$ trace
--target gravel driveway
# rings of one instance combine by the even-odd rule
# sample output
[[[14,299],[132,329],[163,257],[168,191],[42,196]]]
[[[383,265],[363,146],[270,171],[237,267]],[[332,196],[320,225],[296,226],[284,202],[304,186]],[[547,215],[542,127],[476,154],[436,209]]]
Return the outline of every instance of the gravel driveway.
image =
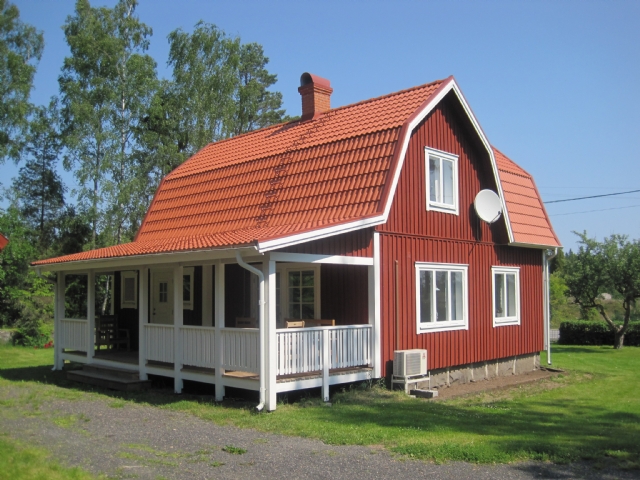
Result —
[[[0,412],[0,430],[14,438],[44,447],[55,454],[62,464],[81,467],[96,474],[101,473],[113,478],[165,479],[245,479],[280,478],[321,479],[325,478],[372,479],[423,478],[455,479],[610,478],[636,478],[625,472],[609,472],[592,470],[587,464],[559,465],[532,462],[509,465],[481,466],[459,462],[439,465],[394,456],[381,448],[349,446],[331,446],[315,440],[261,433],[251,430],[217,425],[190,415],[154,407],[99,399],[72,401],[53,399],[42,403],[37,416],[16,414],[21,406],[3,406]],[[228,445],[242,450],[246,453],[231,453],[222,449]],[[15,392],[3,391],[3,397],[18,395],[17,387]]]

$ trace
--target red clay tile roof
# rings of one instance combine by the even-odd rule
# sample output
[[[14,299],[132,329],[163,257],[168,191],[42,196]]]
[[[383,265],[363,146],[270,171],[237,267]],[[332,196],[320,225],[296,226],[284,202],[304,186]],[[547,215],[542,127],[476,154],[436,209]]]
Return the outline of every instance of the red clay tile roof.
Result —
[[[516,164],[497,149],[493,147],[511,226],[514,238],[514,242],[523,244],[559,247],[560,243],[554,231],[532,176]]]
[[[435,82],[359,103],[331,110],[314,120],[276,125],[206,146],[164,178],[134,242],[37,262],[33,265],[137,255],[245,246],[379,215],[385,209],[381,202],[395,149],[403,124],[448,80]],[[532,186],[531,177],[505,157],[502,163],[511,165],[525,176]]]

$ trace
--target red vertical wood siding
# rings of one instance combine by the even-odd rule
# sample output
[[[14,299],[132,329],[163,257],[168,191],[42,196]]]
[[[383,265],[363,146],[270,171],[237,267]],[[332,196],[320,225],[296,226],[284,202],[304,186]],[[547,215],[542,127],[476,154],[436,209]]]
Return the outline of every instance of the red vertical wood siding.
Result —
[[[380,232],[381,256],[381,304],[383,363],[388,368],[394,349],[427,348],[429,370],[536,352],[542,350],[543,334],[542,254],[540,250],[506,246],[508,239],[504,220],[489,225],[478,220],[473,211],[473,201],[477,193],[484,188],[497,189],[487,153],[479,144],[466,118],[460,114],[457,102],[450,97],[444,99],[412,134],[388,221],[375,229]],[[468,298],[469,330],[417,334],[415,262],[455,263],[468,265]],[[458,177],[459,215],[426,211],[425,146],[458,155]],[[520,266],[520,281],[521,325],[493,327],[491,266]],[[396,291],[395,264],[398,260],[398,317],[396,325]]]
[[[277,250],[278,252],[299,253],[312,254],[339,255],[361,257],[373,257],[372,234],[372,229],[368,228],[347,233],[287,247]]]

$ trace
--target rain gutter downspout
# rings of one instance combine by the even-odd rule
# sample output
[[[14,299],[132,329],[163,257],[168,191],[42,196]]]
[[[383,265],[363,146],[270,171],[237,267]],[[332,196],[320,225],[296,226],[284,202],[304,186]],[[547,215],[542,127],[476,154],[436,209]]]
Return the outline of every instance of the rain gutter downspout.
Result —
[[[236,250],[236,259],[238,264],[245,269],[258,276],[259,280],[259,310],[258,314],[259,320],[259,348],[260,370],[259,380],[260,384],[259,391],[259,397],[260,403],[256,406],[256,410],[259,412],[263,410],[265,403],[265,386],[266,380],[265,375],[264,346],[264,305],[265,301],[264,280],[264,275],[262,271],[246,263],[242,258],[239,251]]]
[[[544,261],[543,269],[544,281],[543,280],[544,288],[544,310],[547,354],[547,361],[548,365],[551,365],[551,353],[550,324],[551,318],[550,309],[551,311],[550,302],[550,261],[558,255],[558,249],[557,247],[552,250],[546,250],[543,257]]]

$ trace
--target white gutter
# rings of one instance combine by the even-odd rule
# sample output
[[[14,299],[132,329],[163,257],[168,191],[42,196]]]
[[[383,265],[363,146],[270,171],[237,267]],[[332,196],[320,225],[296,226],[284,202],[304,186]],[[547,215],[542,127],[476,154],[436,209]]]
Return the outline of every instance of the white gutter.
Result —
[[[265,386],[266,380],[264,354],[264,306],[265,302],[264,279],[264,275],[262,271],[246,263],[242,258],[239,251],[236,251],[236,259],[239,265],[245,269],[257,275],[259,279],[259,310],[258,314],[259,320],[259,349],[260,371],[259,380],[260,384],[259,391],[259,397],[260,403],[255,407],[259,412],[263,410],[265,403]]]
[[[551,320],[550,307],[550,280],[549,265],[550,261],[558,255],[558,248],[554,248],[553,250],[545,250],[543,253],[543,292],[544,306],[545,334],[546,338],[547,360],[548,365],[551,365],[551,353],[550,324]]]

